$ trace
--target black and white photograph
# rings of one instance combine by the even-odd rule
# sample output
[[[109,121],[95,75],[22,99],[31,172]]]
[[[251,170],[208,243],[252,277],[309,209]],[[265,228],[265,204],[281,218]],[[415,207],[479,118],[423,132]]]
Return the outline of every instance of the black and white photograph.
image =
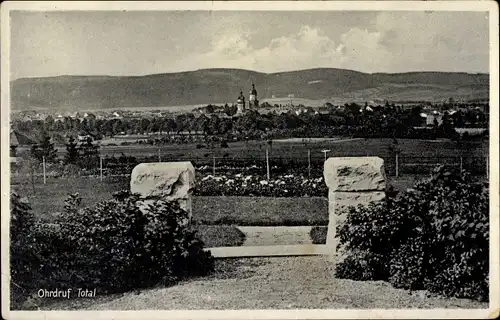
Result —
[[[127,317],[185,319],[456,318],[490,319],[499,316],[498,57],[498,5],[492,1],[358,1],[84,2],[34,2],[8,1],[1,5],[2,75],[1,135],[2,189],[2,316],[7,319],[120,318]]]

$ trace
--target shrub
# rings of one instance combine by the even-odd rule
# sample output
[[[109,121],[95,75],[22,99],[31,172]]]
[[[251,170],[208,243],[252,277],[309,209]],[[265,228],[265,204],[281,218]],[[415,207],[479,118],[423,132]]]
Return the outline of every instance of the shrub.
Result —
[[[321,226],[315,226],[311,228],[309,235],[311,239],[313,244],[326,244],[327,232],[328,231],[327,227]]]
[[[434,171],[432,179],[417,182],[413,189],[393,197],[387,197],[385,201],[365,207],[350,208],[345,223],[338,226],[339,246],[347,253],[347,258],[336,266],[336,274],[340,277],[362,280],[370,279],[387,280],[395,287],[409,289],[423,289],[449,296],[471,298],[481,300],[488,300],[488,244],[489,240],[488,201],[488,188],[483,184],[474,182],[466,172],[448,171],[441,167]],[[364,270],[369,266],[369,271]]]
[[[146,287],[159,283],[170,284],[182,277],[192,275],[203,275],[210,271],[213,265],[211,254],[203,252],[203,243],[196,237],[196,233],[187,227],[188,214],[173,202],[147,199],[125,192],[115,193],[113,200],[101,202],[94,208],[78,209],[80,198],[73,196],[69,198],[61,226],[61,233],[69,235],[67,241],[73,245],[76,253],[72,261],[67,262],[80,273],[71,280],[86,286],[93,284],[102,291],[116,292]]]
[[[10,253],[11,275],[11,302],[13,306],[22,301],[24,296],[34,288],[33,284],[30,280],[32,275],[35,271],[35,266],[32,262],[34,259],[34,251],[30,249],[35,243],[32,232],[35,221],[34,216],[28,203],[16,193],[11,193],[10,206],[11,204],[10,229]]]
[[[32,219],[28,206],[14,197],[12,230],[13,238],[18,240],[12,242],[13,249],[12,272],[14,280],[32,293],[41,288],[96,288],[101,293],[121,292],[148,287],[158,284],[169,285],[185,277],[205,275],[213,269],[213,259],[210,252],[204,252],[204,245],[187,223],[188,214],[175,203],[162,200],[147,199],[124,192],[114,193],[114,199],[98,203],[94,208],[80,208],[81,200],[78,194],[72,195],[67,199],[65,209],[56,228],[41,224],[27,229]]]

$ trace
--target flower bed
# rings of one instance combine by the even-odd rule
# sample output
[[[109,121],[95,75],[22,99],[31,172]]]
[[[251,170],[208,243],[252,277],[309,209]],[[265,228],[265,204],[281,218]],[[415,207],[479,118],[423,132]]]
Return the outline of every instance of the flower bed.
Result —
[[[258,175],[250,175],[236,174],[228,176],[225,175],[219,176],[206,175],[198,181],[195,194],[199,196],[250,196],[273,197],[298,197],[327,196],[328,192],[327,186],[324,182],[323,177],[309,179],[303,176],[291,175],[281,175],[268,181],[266,178]]]

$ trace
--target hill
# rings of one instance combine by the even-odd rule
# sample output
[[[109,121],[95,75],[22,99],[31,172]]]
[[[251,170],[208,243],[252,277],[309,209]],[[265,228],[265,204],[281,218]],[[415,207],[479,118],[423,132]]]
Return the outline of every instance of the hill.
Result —
[[[204,104],[213,103],[233,103],[242,89],[247,96],[252,83],[255,83],[261,101],[273,97],[286,97],[291,94],[298,98],[311,100],[339,102],[344,101],[386,99],[393,101],[404,100],[418,100],[441,101],[450,97],[457,99],[487,99],[489,90],[489,74],[450,73],[440,72],[421,72],[390,74],[377,73],[369,74],[348,70],[328,68],[314,69],[266,74],[252,71],[236,69],[206,69],[194,71],[140,76],[66,76],[39,78],[21,78],[11,82],[11,96],[13,111],[41,109],[64,110],[89,110],[131,108],[145,108]]]

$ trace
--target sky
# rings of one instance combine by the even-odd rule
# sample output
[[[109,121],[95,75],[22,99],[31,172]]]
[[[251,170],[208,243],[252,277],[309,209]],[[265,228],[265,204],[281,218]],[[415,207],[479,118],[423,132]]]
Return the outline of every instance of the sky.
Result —
[[[239,68],[269,73],[314,68],[341,68],[370,73],[379,72],[391,73],[417,71],[474,72],[489,73],[488,12],[434,12],[304,11],[287,12],[279,11],[152,11],[148,12],[112,11],[35,12],[11,11],[11,78],[55,76],[62,75],[140,75],[187,71],[208,68]]]

